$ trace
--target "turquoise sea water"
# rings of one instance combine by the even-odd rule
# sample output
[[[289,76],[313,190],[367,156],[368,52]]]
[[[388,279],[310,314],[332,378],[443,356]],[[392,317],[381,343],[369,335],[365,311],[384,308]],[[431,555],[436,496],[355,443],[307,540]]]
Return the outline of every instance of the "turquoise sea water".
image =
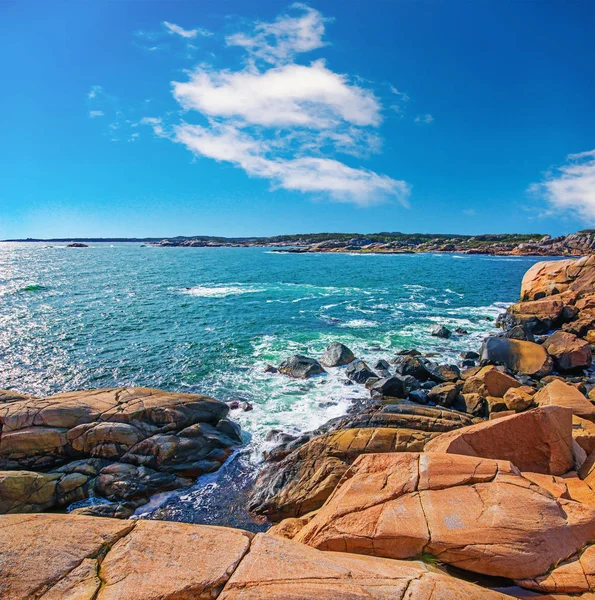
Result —
[[[520,282],[525,271],[539,259],[523,257],[489,257],[445,254],[417,255],[282,254],[264,248],[170,248],[142,247],[138,244],[93,244],[89,249],[69,249],[57,246],[0,243],[0,387],[40,396],[80,388],[138,385],[209,394],[222,400],[245,399],[255,406],[252,412],[233,411],[232,417],[240,422],[255,449],[266,448],[265,433],[274,426],[294,433],[311,429],[344,412],[353,398],[368,393],[357,386],[345,387],[341,369],[332,369],[329,375],[305,382],[263,372],[267,362],[276,365],[286,356],[297,352],[318,357],[327,343],[337,339],[352,348],[357,356],[372,361],[391,358],[398,350],[413,347],[455,358],[461,350],[475,349],[495,325],[485,317],[494,317],[518,297]],[[428,335],[435,324],[465,328],[469,334],[442,341]]]

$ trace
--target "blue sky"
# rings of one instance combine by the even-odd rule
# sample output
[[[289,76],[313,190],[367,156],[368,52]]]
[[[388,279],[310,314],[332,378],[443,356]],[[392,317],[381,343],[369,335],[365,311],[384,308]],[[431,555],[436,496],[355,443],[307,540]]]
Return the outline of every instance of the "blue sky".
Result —
[[[486,232],[539,232],[560,234],[595,225],[595,6],[590,0],[523,2],[515,1],[317,1],[294,5],[277,1],[170,1],[36,2],[6,0],[0,3],[0,52],[4,58],[0,158],[0,237],[254,235],[323,231]]]

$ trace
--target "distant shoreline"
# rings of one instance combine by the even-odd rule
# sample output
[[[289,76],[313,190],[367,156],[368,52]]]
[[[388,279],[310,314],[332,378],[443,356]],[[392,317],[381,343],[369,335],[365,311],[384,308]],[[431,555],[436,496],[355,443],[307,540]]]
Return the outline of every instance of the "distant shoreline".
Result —
[[[161,238],[157,237],[135,238],[87,238],[15,239],[2,241],[16,243],[63,243],[74,244],[97,243],[140,243],[163,247],[256,247],[277,248],[279,252],[300,254],[315,253],[385,254],[452,253],[505,256],[583,256],[595,253],[595,230],[584,230],[576,233],[554,238],[548,235],[536,234],[488,234],[472,236],[465,235],[386,232],[371,234],[331,233],[302,234],[267,237],[241,237],[231,238],[208,236]]]

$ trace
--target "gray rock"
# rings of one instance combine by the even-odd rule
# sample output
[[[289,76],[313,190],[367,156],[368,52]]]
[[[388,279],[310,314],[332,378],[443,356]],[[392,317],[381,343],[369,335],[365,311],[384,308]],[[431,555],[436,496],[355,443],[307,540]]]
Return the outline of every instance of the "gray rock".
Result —
[[[325,373],[325,371],[317,360],[301,355],[294,355],[284,360],[278,368],[278,372],[294,378],[305,379],[309,378],[313,376]]]
[[[447,339],[451,337],[452,333],[451,331],[444,326],[438,326],[440,327],[435,327],[431,332],[431,336]]]
[[[371,391],[376,392],[383,396],[387,396],[397,398],[407,398],[408,392],[405,384],[403,380],[395,375],[387,378],[380,379],[371,386]]]
[[[365,384],[367,380],[371,377],[376,377],[376,373],[373,372],[364,361],[358,360],[348,365],[345,372],[346,376],[352,381],[356,383]]]
[[[335,367],[350,364],[355,358],[353,352],[343,344],[338,342],[333,342],[327,346],[320,360],[321,364],[327,367]]]

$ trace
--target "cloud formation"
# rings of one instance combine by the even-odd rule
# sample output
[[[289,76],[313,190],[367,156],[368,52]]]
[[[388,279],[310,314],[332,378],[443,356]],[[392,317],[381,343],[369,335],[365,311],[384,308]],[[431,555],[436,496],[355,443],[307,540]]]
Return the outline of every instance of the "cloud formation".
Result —
[[[273,187],[326,196],[334,200],[364,206],[390,199],[406,204],[411,187],[406,183],[367,169],[346,164],[336,156],[340,153],[361,158],[380,150],[382,140],[376,131],[382,121],[382,106],[374,92],[347,75],[332,71],[321,58],[306,64],[297,60],[303,54],[325,47],[324,35],[327,19],[318,11],[303,4],[293,4],[289,13],[279,16],[273,22],[254,22],[249,31],[237,32],[224,38],[227,49],[241,49],[243,66],[239,70],[217,69],[203,63],[188,73],[188,80],[172,82],[172,94],[184,112],[184,121],[168,125],[161,119],[144,119],[159,137],[166,137],[185,146],[197,156],[229,163],[243,170],[250,176],[269,180]],[[192,32],[165,23],[175,33],[188,38]],[[404,102],[408,98],[395,89],[394,93]]]
[[[434,117],[430,114],[427,114],[423,115],[419,115],[415,117],[414,121],[415,123],[428,124],[432,123],[434,121]]]
[[[195,38],[199,35],[204,36],[208,36],[212,34],[208,31],[201,28],[196,28],[191,30],[187,30],[175,24],[165,21],[164,20],[163,24],[168,31],[168,33],[178,35],[184,38],[191,39]]]
[[[530,191],[543,195],[553,211],[574,211],[581,218],[591,223],[595,223],[595,149],[588,151],[568,155],[566,163],[554,169],[547,173],[543,182],[531,186]]]

